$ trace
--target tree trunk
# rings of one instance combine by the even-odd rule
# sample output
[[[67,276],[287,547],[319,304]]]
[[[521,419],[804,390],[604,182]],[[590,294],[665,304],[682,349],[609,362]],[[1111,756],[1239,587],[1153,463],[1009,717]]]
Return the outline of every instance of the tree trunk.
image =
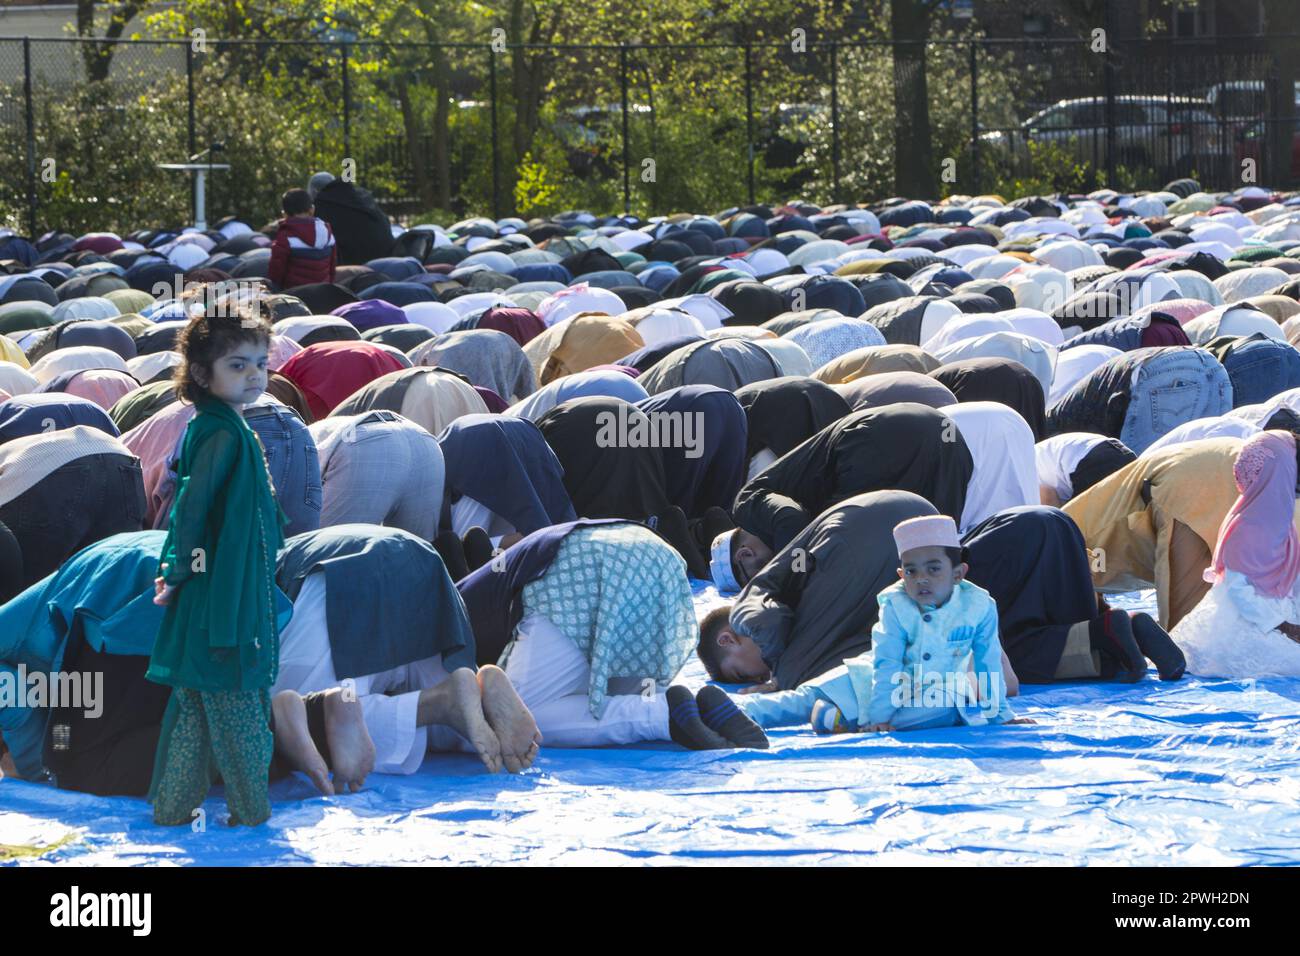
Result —
[[[891,36],[894,42],[893,57],[895,124],[895,193],[912,198],[934,198],[937,192],[934,177],[926,66],[926,47],[930,26],[930,7],[926,0],[891,0],[890,9]]]
[[[434,49],[434,82],[436,94],[433,135],[434,168],[437,185],[437,204],[440,209],[450,209],[452,194],[450,176],[449,133],[449,108],[452,91],[450,87],[450,72],[444,49],[439,47]]]
[[[1266,99],[1269,109],[1265,132],[1266,158],[1260,185],[1281,189],[1286,187],[1293,181],[1292,170],[1293,141],[1297,131],[1295,99],[1295,83],[1300,73],[1300,56],[1297,52],[1295,40],[1285,36],[1295,15],[1294,0],[1265,0],[1265,30],[1270,38],[1269,44],[1272,55],[1272,75]]]
[[[422,211],[428,211],[433,205],[433,185],[427,157],[423,148],[423,139],[417,111],[412,101],[408,76],[406,70],[399,70],[397,77],[397,90],[407,148],[407,157],[412,174],[414,190],[419,204]]]

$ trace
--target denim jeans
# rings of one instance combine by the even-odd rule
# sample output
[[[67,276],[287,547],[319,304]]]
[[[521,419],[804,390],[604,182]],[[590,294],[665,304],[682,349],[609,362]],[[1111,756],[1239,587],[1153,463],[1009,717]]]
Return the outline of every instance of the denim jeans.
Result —
[[[1287,343],[1265,338],[1261,336],[1259,341],[1245,343],[1235,348],[1222,360],[1233,387],[1233,407],[1267,402],[1275,396],[1300,385],[1300,353]]]
[[[142,530],[146,511],[143,476],[138,459],[121,454],[103,453],[77,459],[54,470],[27,491],[0,507],[0,521],[11,530],[22,553],[21,588],[25,588],[54,572],[67,558],[88,545],[118,533]]]
[[[307,427],[290,408],[274,405],[256,405],[245,409],[244,416],[249,425],[258,435],[263,445],[270,475],[280,504],[291,523],[285,532],[286,537],[319,529],[322,504],[322,483],[316,445]]]
[[[1227,371],[1207,350],[1193,348],[1166,349],[1142,362],[1135,368],[1131,382],[1130,399],[1119,439],[1139,456],[1148,446],[1176,427],[1192,420],[1225,414],[1233,407],[1233,389]]]

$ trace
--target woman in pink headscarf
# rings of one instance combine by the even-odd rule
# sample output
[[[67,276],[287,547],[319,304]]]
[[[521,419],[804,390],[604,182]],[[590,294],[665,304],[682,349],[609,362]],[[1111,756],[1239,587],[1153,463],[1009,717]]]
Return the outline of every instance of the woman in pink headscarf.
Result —
[[[1233,468],[1239,496],[1221,525],[1211,564],[1204,574],[1213,587],[1197,606],[1171,632],[1186,655],[1189,672],[1209,676],[1235,677],[1300,676],[1300,539],[1294,521],[1297,490],[1297,444],[1291,432],[1269,430],[1252,437],[1242,447]]]

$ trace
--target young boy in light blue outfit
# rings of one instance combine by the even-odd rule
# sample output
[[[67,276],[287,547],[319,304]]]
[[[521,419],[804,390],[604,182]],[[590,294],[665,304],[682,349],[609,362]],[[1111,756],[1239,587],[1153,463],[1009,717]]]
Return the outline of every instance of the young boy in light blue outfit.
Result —
[[[950,516],[932,515],[905,520],[893,530],[900,557],[900,581],[878,594],[879,617],[872,631],[873,649],[792,690],[736,698],[741,711],[765,728],[811,722],[817,733],[869,732],[1017,722],[1008,704],[996,604],[988,592],[968,581],[956,524]]]

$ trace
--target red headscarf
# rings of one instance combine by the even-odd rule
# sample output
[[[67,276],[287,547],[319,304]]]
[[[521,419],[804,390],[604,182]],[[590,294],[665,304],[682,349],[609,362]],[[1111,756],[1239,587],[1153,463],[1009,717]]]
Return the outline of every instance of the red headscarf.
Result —
[[[1290,593],[1300,572],[1300,541],[1294,525],[1297,471],[1296,443],[1292,433],[1271,429],[1254,436],[1243,445],[1234,464],[1234,477],[1240,494],[1221,526],[1211,567],[1204,572],[1205,579],[1213,583],[1219,581],[1228,569],[1244,574],[1261,596],[1284,597]]]
[[[521,347],[546,330],[546,325],[535,313],[528,309],[508,307],[493,307],[484,312],[480,318],[477,327],[481,329],[493,329],[510,335]]]
[[[405,367],[394,355],[372,343],[361,341],[332,341],[314,344],[293,355],[277,371],[295,383],[304,395],[315,419],[324,418],[347,397],[373,380]]]

